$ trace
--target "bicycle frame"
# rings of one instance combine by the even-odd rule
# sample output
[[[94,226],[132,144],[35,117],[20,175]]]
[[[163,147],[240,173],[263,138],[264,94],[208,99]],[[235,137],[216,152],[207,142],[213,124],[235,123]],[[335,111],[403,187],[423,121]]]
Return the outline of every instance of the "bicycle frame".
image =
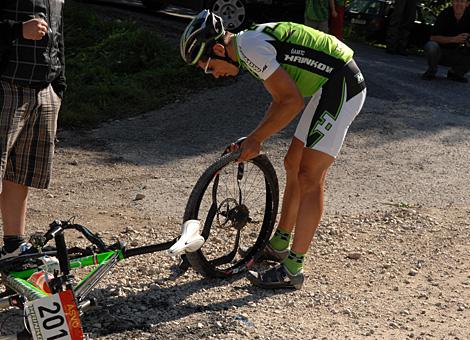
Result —
[[[119,249],[102,251],[85,256],[68,259],[68,252],[63,235],[64,229],[61,224],[64,223],[68,226],[66,229],[71,229],[77,227],[86,229],[85,227],[73,224],[66,224],[69,222],[59,222],[55,221],[51,225],[48,233],[57,234],[55,235],[57,251],[49,251],[19,256],[15,262],[25,261],[29,259],[38,258],[44,256],[57,256],[59,261],[61,271],[64,276],[69,275],[71,269],[82,268],[92,266],[97,266],[74,287],[74,290],[85,291],[92,279],[96,279],[97,276],[102,277],[101,273],[109,271],[107,266],[111,267],[118,262],[127,258],[131,257],[170,249],[178,240],[178,237],[170,241],[151,245],[127,249],[124,244],[119,243]],[[12,279],[6,283],[12,283],[17,282],[26,287],[33,292],[39,290],[26,281],[33,273],[41,269],[38,267],[20,271],[10,271],[6,277]],[[77,293],[77,298],[81,295]],[[97,237],[93,233],[93,237]]]
[[[66,222],[54,221],[44,236],[36,236],[31,239],[41,250],[49,240],[54,239],[57,249],[53,251],[41,251],[37,253],[19,256],[1,261],[0,268],[2,275],[2,281],[8,289],[0,299],[0,308],[5,308],[11,306],[25,308],[25,302],[41,299],[68,290],[72,292],[77,309],[81,313],[95,302],[91,299],[86,298],[103,277],[107,273],[119,262],[130,257],[161,251],[168,250],[182,239],[181,235],[171,241],[127,249],[124,243],[119,242],[107,247],[100,238],[83,226]],[[8,270],[20,264],[22,266],[29,262],[38,261],[46,257],[54,257],[58,258],[59,270],[54,271],[54,278],[49,283],[51,294],[46,292],[29,282],[28,278],[36,272],[41,271],[43,266],[36,264],[32,267],[21,270]],[[69,250],[66,246],[64,234],[66,229],[77,229],[98,249],[84,249],[74,248],[75,253],[69,254]],[[73,283],[73,277],[70,273],[72,269],[90,267],[95,266],[87,275],[76,284]],[[184,270],[190,267],[183,261],[180,267]],[[83,256],[76,256],[78,250],[84,253],[90,253]],[[183,235],[185,230],[183,226]]]

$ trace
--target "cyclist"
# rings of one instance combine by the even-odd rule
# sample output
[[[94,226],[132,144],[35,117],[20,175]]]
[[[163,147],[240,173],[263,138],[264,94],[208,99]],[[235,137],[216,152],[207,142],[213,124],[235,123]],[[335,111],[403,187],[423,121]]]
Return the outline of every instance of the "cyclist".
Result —
[[[181,56],[187,64],[194,65],[217,78],[223,76],[236,76],[242,68],[264,82],[265,87],[272,97],[272,101],[263,119],[241,144],[241,155],[238,161],[243,162],[255,157],[260,153],[261,144],[272,135],[285,127],[303,110],[302,114],[284,161],[287,176],[281,215],[277,229],[264,250],[263,257],[281,262],[267,271],[259,273],[250,271],[247,276],[252,283],[262,288],[301,288],[304,280],[303,267],[304,259],[323,214],[323,195],[326,173],[338,154],[350,124],[362,108],[366,94],[366,86],[362,75],[353,59],[353,50],[334,37],[300,24],[284,22],[261,24],[236,34],[224,30],[222,19],[208,10],[203,10],[189,24],[182,35],[180,43]],[[312,97],[304,109],[304,97]],[[295,229],[292,246],[289,248],[294,225]]]

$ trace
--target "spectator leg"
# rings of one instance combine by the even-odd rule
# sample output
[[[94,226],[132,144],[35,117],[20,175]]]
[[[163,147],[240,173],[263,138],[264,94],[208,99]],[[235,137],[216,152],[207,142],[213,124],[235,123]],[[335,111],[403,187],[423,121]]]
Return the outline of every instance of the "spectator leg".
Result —
[[[343,39],[344,21],[344,17],[345,7],[343,6],[336,6],[335,8],[337,13],[337,17],[336,18],[330,17],[329,21],[330,20],[329,24],[330,34],[334,35],[335,36],[342,41],[345,39]]]
[[[329,33],[328,22],[329,21],[319,22],[314,21],[307,19],[305,16],[305,25],[313,28],[317,30],[321,31],[325,33]]]
[[[398,43],[401,38],[401,31],[400,33],[401,24],[407,0],[396,0],[395,3],[394,9],[391,15],[389,24],[387,30],[387,50],[390,52],[396,52],[398,48]]]
[[[409,41],[410,34],[416,17],[416,10],[417,0],[406,0],[402,14],[402,20],[400,24],[399,31],[400,36],[397,41],[397,48],[403,51],[407,48]]]
[[[439,62],[441,58],[442,53],[439,44],[433,41],[429,41],[429,42],[425,44],[424,49],[425,55],[427,59],[428,65],[428,72],[434,75],[437,71]]]
[[[444,57],[447,62],[451,67],[451,72],[460,76],[464,76],[470,69],[470,48],[458,48],[460,49],[445,51]]]

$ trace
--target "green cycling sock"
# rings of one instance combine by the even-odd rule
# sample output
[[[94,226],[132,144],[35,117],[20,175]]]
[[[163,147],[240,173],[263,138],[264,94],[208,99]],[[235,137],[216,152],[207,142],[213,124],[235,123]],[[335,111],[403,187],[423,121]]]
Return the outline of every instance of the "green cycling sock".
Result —
[[[284,250],[288,248],[290,244],[291,237],[290,233],[289,233],[285,231],[280,228],[277,228],[274,235],[273,236],[270,240],[269,242],[272,248],[279,251]]]
[[[284,259],[283,264],[286,268],[291,274],[295,275],[302,271],[305,255],[305,253],[296,253],[291,250],[288,256]]]

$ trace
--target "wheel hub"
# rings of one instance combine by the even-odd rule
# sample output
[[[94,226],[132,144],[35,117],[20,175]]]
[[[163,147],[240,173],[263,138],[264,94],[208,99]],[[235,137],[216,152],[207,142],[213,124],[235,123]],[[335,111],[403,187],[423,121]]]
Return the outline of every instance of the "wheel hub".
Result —
[[[232,198],[228,198],[221,203],[218,208],[217,217],[218,225],[223,228],[233,228],[237,230],[240,230],[245,227],[249,220],[249,209],[243,204],[238,204],[236,200]]]
[[[233,5],[229,4],[222,6],[220,13],[225,17],[232,19],[232,16],[236,13],[236,9]]]

